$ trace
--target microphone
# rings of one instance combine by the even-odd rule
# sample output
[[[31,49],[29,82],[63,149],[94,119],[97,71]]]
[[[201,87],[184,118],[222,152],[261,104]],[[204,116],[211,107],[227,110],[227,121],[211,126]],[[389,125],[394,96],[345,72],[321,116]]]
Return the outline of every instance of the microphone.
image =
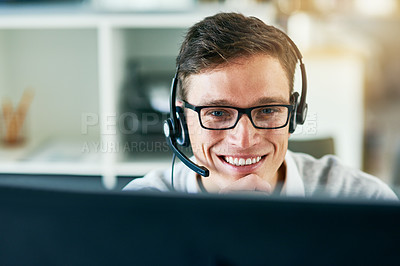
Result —
[[[173,132],[172,118],[170,118],[164,121],[164,133],[165,135],[169,146],[177,157],[188,167],[195,172],[202,176],[207,177],[209,176],[209,170],[203,166],[200,166],[196,164],[192,161],[184,154],[178,149],[171,137],[171,132]]]

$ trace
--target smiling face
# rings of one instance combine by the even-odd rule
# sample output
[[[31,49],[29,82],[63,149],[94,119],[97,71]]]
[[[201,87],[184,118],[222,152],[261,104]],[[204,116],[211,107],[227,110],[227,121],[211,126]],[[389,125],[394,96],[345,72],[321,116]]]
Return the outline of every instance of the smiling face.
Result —
[[[249,174],[255,174],[267,181],[274,187],[283,169],[282,165],[287,149],[289,135],[288,126],[278,129],[255,129],[246,115],[242,116],[235,128],[228,130],[209,130],[202,128],[199,122],[198,115],[195,111],[186,109],[186,115],[192,149],[198,163],[210,169],[210,177],[202,179],[207,189],[217,191],[229,185],[233,182]],[[245,108],[268,104],[290,104],[290,91],[288,79],[278,59],[265,55],[256,55],[249,57],[236,59],[215,69],[192,75],[188,79],[187,102],[197,106],[221,105]]]

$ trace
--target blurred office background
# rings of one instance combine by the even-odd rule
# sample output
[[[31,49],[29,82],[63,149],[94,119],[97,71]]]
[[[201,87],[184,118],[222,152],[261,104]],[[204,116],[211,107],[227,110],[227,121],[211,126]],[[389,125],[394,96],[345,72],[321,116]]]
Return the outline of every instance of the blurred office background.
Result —
[[[335,153],[347,164],[377,176],[394,187],[400,183],[400,117],[400,52],[400,1],[394,0],[183,0],[142,0],[38,1],[0,0],[0,138],[0,173],[70,174],[103,176],[105,186],[114,187],[116,176],[141,176],[151,169],[169,167],[171,154],[162,135],[162,123],[168,114],[169,86],[175,70],[175,59],[185,31],[194,23],[209,15],[222,11],[233,11],[255,16],[286,31],[298,45],[303,54],[309,83],[308,100],[310,108],[306,123],[291,137],[292,147],[319,155],[321,150]],[[299,91],[300,79],[296,76],[296,86]]]

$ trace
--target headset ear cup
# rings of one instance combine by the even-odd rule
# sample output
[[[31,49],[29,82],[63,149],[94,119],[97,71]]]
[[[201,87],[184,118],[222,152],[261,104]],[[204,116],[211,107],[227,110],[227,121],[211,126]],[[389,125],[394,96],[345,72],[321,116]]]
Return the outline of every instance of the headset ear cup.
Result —
[[[178,123],[176,131],[175,130],[176,141],[178,145],[186,147],[189,146],[190,142],[189,139],[189,135],[186,121],[184,113],[183,108],[182,108],[178,106],[176,108],[176,115]]]
[[[299,111],[298,109],[296,115],[297,124],[303,125],[305,122],[307,115],[308,110],[308,106],[306,103],[305,105],[300,111],[300,107],[298,107]]]
[[[298,102],[299,94],[300,93],[296,92],[291,95],[291,99],[290,100],[293,107],[293,108],[292,112],[290,116],[289,127],[289,133],[294,133],[295,130],[297,126],[297,116]]]
[[[295,112],[293,111],[290,116],[289,129],[289,133],[294,133],[295,129],[296,129],[297,125],[295,114]]]

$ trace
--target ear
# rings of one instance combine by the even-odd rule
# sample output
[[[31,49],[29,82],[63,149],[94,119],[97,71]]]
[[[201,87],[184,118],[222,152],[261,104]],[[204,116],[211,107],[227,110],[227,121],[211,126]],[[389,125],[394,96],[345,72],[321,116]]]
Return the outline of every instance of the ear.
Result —
[[[176,104],[177,108],[178,106],[182,108],[183,108],[183,101],[179,100],[176,100]]]

